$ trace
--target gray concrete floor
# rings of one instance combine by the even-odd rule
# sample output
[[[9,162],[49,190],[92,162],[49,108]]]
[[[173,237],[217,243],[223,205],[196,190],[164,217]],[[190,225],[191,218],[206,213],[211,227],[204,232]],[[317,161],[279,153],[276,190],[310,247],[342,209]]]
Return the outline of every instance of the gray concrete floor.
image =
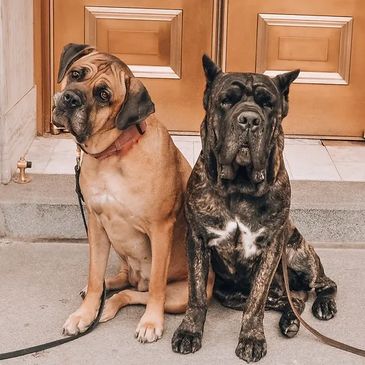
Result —
[[[64,320],[81,303],[77,292],[86,284],[87,274],[88,252],[86,244],[50,242],[36,243],[23,243],[2,239],[0,243],[0,353],[41,343],[59,338]],[[134,339],[133,334],[139,319],[143,313],[143,307],[128,307],[122,310],[114,320],[101,325],[92,333],[71,343],[39,353],[2,362],[6,364],[163,364],[245,364],[234,355],[240,324],[241,313],[221,307],[218,303],[213,301],[208,312],[202,349],[193,355],[180,355],[172,353],[170,345],[171,336],[181,320],[182,316],[166,315],[164,338],[157,343],[141,345]],[[359,248],[322,248],[318,249],[327,273],[338,285],[338,315],[330,322],[321,322],[312,317],[310,311],[311,299],[308,304],[304,316],[314,327],[327,335],[365,349],[365,272],[364,268],[365,256],[365,246],[359,244]],[[350,365],[365,364],[365,359],[334,349],[322,344],[302,328],[297,337],[290,339],[283,338],[278,331],[279,313],[267,312],[265,318],[265,329],[268,346],[268,355],[258,364],[309,365],[346,364]],[[117,270],[116,261],[112,259],[111,270]]]

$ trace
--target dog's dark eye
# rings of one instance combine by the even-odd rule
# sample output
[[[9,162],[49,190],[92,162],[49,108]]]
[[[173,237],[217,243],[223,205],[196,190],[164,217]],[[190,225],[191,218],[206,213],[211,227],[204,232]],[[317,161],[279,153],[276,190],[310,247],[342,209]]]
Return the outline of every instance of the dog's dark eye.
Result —
[[[221,99],[220,104],[223,109],[228,109],[230,108],[240,100],[243,96],[243,92],[242,87],[241,87],[237,85],[233,85],[228,89],[221,95]]]
[[[255,102],[262,107],[272,107],[271,101],[268,95],[262,94],[256,94],[254,100],[255,98]]]
[[[78,81],[82,78],[82,74],[81,72],[77,70],[73,70],[72,72],[71,70],[70,77],[73,81]]]
[[[262,102],[262,106],[265,107],[272,108],[273,106],[270,100],[266,99],[268,100],[263,100]]]
[[[233,101],[228,97],[226,97],[222,99],[221,102],[221,106],[225,108],[230,107],[233,103]]]
[[[261,88],[258,88],[257,91],[254,96],[255,102],[262,107],[264,107],[272,109],[274,105],[275,101],[275,97],[270,93],[265,90],[261,90]]]
[[[99,88],[101,89],[98,89],[96,95],[100,102],[105,103],[110,101],[111,97],[110,93],[107,89],[103,88]]]

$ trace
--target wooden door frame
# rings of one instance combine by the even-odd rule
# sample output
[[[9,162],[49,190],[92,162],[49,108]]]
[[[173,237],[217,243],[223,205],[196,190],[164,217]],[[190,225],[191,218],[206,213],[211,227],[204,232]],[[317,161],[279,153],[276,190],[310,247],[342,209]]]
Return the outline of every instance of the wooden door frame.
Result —
[[[36,87],[36,123],[37,135],[41,135],[50,132],[51,104],[51,79],[52,75],[51,70],[51,4],[52,0],[33,0],[34,40],[34,80]]]

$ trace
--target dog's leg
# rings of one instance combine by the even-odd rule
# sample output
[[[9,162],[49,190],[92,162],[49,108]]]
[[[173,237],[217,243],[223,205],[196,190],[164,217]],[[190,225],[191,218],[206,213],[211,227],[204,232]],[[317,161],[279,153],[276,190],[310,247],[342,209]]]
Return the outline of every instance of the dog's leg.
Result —
[[[126,288],[130,285],[128,275],[128,268],[127,264],[123,258],[121,258],[121,267],[119,273],[113,276],[105,278],[105,284],[107,292],[111,290],[121,290]],[[85,297],[87,292],[88,286],[86,286],[81,290],[79,294],[82,298],[83,300]]]
[[[139,304],[146,305],[148,301],[149,292],[142,292],[135,290],[127,289],[115,294],[109,299],[107,301],[101,318],[101,322],[105,322],[115,317],[119,310],[128,305]],[[186,281],[170,282],[166,288],[166,299],[164,307],[164,311],[167,313],[180,314],[186,311],[188,300],[188,282]],[[211,297],[211,289],[209,294]]]
[[[286,306],[283,308],[281,317],[279,323],[279,327],[282,334],[286,337],[291,338],[295,336],[298,332],[300,327],[300,322],[296,317],[288,301],[287,297],[284,298],[287,302]],[[301,314],[304,310],[305,306],[305,302],[298,298],[292,298],[295,307],[297,311]]]
[[[103,289],[103,284],[108,257],[110,249],[110,242],[104,230],[99,224],[95,216],[89,212],[89,227],[88,231],[89,243],[89,268],[88,289],[84,300],[78,310],[71,314],[63,326],[63,333],[67,335],[73,335],[85,331],[96,317],[100,303],[100,299]]]
[[[115,276],[107,277],[105,280],[106,288],[109,290],[121,290],[125,288],[130,285],[128,278],[128,271],[126,271],[123,267],[120,272],[116,275]]]
[[[294,290],[306,290],[315,289],[317,296],[312,307],[312,311],[315,317],[322,320],[328,320],[334,317],[334,316],[337,311],[335,297],[337,290],[337,284],[326,276],[320,260],[313,247],[307,243],[298,230],[294,228],[288,242],[287,248],[288,256],[288,262],[289,268],[293,271],[291,274],[291,281],[295,282],[298,287]]]
[[[271,283],[279,262],[281,255],[284,239],[284,230],[282,230],[273,240],[269,246],[264,251],[262,255],[259,268],[255,278],[248,298],[243,310],[242,324],[238,344],[236,350],[236,355],[240,358],[247,362],[257,361],[267,354],[267,346],[263,326],[263,321],[266,301]]]
[[[125,271],[121,271],[116,275],[111,277],[107,277],[105,280],[105,285],[107,292],[107,293],[112,290],[120,290],[124,289],[130,285],[128,278],[128,273],[123,272]],[[79,295],[83,298],[81,299],[85,299],[87,292],[88,288],[87,284],[79,293]]]
[[[149,295],[146,310],[137,327],[135,335],[139,342],[154,342],[162,337],[164,320],[164,307],[166,292],[167,275],[169,265],[172,242],[174,223],[173,221],[167,221],[160,224],[154,224],[151,228],[150,237],[152,253],[152,257],[151,272],[149,284]]]
[[[298,333],[300,326],[300,322],[296,317],[289,303],[283,280],[281,264],[280,264],[271,284],[265,307],[266,310],[274,310],[282,313],[279,323],[279,327],[282,334],[287,337],[292,338]],[[301,314],[304,310],[306,301],[308,296],[306,292],[291,292],[291,296],[296,310]]]
[[[186,313],[182,322],[174,334],[172,340],[172,348],[174,352],[185,354],[195,352],[201,348],[202,338],[208,303],[207,298],[207,284],[209,275],[210,263],[210,253],[202,240],[189,228],[187,240],[187,248],[189,271],[189,299]]]

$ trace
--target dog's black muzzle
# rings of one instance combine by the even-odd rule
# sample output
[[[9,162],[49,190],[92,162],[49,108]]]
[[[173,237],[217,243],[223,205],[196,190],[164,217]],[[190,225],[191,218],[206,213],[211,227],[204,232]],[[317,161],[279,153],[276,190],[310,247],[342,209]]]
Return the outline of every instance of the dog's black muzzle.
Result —
[[[270,141],[269,124],[261,108],[254,103],[244,103],[238,105],[227,115],[224,125],[225,131],[221,131],[220,135],[223,136],[218,153],[219,157],[218,160],[221,165],[221,179],[234,180],[237,174],[244,167],[250,181],[255,184],[263,182],[266,177],[266,166],[268,155],[268,145]]]
[[[66,90],[61,97],[60,103],[61,103],[60,107],[61,107],[65,110],[72,110],[76,108],[80,107],[83,105],[82,98],[82,94],[78,91],[70,90]]]
[[[255,133],[259,128],[259,126],[263,123],[263,119],[261,115],[256,111],[253,109],[249,108],[244,110],[238,115],[237,120],[241,128],[245,131],[251,131],[251,133]]]
[[[54,106],[52,116],[52,121],[55,126],[68,129],[77,139],[79,143],[83,142],[88,134],[89,130],[88,122],[88,109],[86,103],[86,95],[81,90],[73,89],[69,89],[54,95]]]

